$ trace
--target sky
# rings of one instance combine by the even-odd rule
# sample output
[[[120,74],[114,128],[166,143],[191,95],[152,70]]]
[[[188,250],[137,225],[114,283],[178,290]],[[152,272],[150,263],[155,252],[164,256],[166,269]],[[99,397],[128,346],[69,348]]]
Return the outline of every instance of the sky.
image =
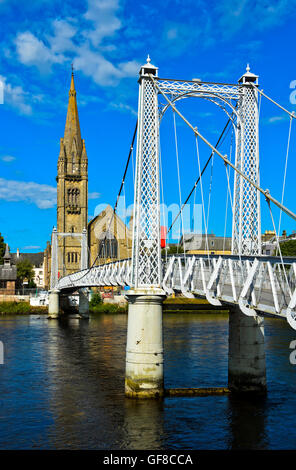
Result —
[[[252,71],[258,75],[261,89],[290,111],[296,111],[296,101],[293,92],[296,86],[295,47],[296,0],[223,0],[219,1],[191,0],[136,1],[128,0],[31,0],[27,3],[16,0],[0,0],[1,31],[0,80],[4,85],[4,102],[0,106],[1,131],[0,152],[0,230],[12,251],[34,252],[44,250],[56,220],[56,178],[60,139],[64,132],[72,63],[74,68],[82,138],[85,139],[89,162],[89,220],[106,204],[114,205],[123,173],[137,117],[138,87],[138,72],[148,53],[162,78],[191,79],[197,77],[205,81],[236,83],[249,62]],[[162,173],[164,201],[168,206],[184,200],[198,175],[198,170],[195,139],[179,118],[176,123],[181,186],[179,192],[173,117],[168,111],[161,122]],[[263,98],[260,110],[260,167],[262,188],[268,188],[273,196],[281,201],[290,121],[287,115]],[[231,235],[231,214],[224,165],[216,158],[203,179],[203,195],[198,188],[194,197],[196,204],[200,204],[203,198],[207,207],[210,198],[208,232]],[[228,117],[211,103],[193,99],[180,101],[179,109],[214,145]],[[292,121],[283,204],[295,211],[296,124]],[[126,207],[133,202],[133,177],[131,165],[125,186]],[[272,222],[266,202],[262,199],[262,230],[272,230]],[[281,228],[291,233],[296,227],[292,219],[282,215]],[[230,154],[232,137],[230,131],[222,147],[223,153]],[[209,157],[209,150],[201,143],[199,147],[201,164]],[[276,227],[279,220],[279,210],[273,209]]]

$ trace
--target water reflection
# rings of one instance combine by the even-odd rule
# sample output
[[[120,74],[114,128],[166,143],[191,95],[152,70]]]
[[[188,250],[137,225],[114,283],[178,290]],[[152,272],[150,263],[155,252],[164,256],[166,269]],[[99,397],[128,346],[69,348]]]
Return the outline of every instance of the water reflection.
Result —
[[[134,400],[126,399],[124,405],[124,431],[125,439],[123,444],[123,448],[140,450],[147,449],[153,449],[155,450],[163,448],[164,442],[164,430],[163,426],[164,406],[163,401],[157,400],[148,401],[146,400]]]
[[[289,346],[295,334],[282,320],[266,320],[266,341],[268,396],[260,401],[227,396],[186,398],[167,398],[162,401],[135,401],[124,398],[125,347],[127,319],[126,315],[96,315],[88,321],[75,319],[64,321],[49,321],[44,317],[1,317],[0,322],[0,339],[5,345],[5,365],[0,367],[0,396],[2,401],[0,415],[0,448],[138,449],[247,449],[296,448],[296,433],[293,419],[296,402],[296,382],[295,367],[289,363]],[[227,382],[228,326],[227,314],[189,314],[164,314],[165,363],[165,387],[225,386]]]
[[[228,420],[231,432],[230,433],[230,440],[227,446],[231,449],[268,449],[268,439],[266,431],[266,413],[267,397],[254,398],[248,397],[243,398],[233,397],[229,397]]]

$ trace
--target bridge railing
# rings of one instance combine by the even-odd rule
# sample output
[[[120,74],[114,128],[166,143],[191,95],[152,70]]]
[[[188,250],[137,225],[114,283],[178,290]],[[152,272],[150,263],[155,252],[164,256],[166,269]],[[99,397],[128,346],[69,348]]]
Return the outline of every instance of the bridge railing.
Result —
[[[284,316],[296,306],[296,258],[284,258],[282,263],[281,258],[262,256],[258,257],[246,256],[188,255],[184,256],[180,255],[168,258],[163,267],[163,287],[167,294],[178,291],[191,298],[194,294],[206,297],[208,301],[214,305],[221,305],[221,302],[237,303],[244,312],[249,315],[254,313],[254,309],[267,313]]]
[[[59,279],[55,289],[64,290],[73,290],[85,287],[110,286],[123,286],[130,285],[130,279],[131,275],[130,271],[131,267],[131,259],[125,259],[100,265],[71,274]]]
[[[293,311],[296,305],[296,259],[284,257],[283,261],[278,257],[258,256],[260,257],[229,255],[225,256],[213,255],[174,255],[162,259],[162,287],[168,295],[177,292],[189,297],[199,296],[206,297],[209,302],[214,305],[221,305],[221,303],[238,304],[243,312],[248,315],[255,314],[254,310],[275,315],[282,316],[289,318],[296,316]],[[131,286],[131,259],[126,259],[97,266],[71,274],[59,279],[56,289],[72,291],[84,287],[111,286]]]

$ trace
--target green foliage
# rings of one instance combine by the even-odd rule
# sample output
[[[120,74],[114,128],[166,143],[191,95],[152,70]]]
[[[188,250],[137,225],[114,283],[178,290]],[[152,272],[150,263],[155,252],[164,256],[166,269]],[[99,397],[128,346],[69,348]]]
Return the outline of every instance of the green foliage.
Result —
[[[175,254],[184,252],[183,251],[183,247],[181,245],[175,244],[177,245],[172,245],[168,248],[165,248],[161,250],[161,254],[164,256],[167,252],[167,255]]]
[[[32,280],[31,279],[28,283],[28,288],[34,289],[32,288],[37,288],[37,287],[34,281]]]
[[[2,265],[4,261],[3,262],[3,257],[5,253],[6,245],[4,241],[4,237],[3,237],[0,232],[0,265]]]
[[[22,284],[25,278],[26,279],[27,279],[29,284],[33,280],[34,276],[34,272],[32,262],[31,264],[29,260],[22,260],[24,261],[19,261],[17,264],[17,278]]]
[[[292,256],[290,257],[296,256],[296,240],[288,240],[290,241],[281,242],[280,245],[281,251],[283,256]],[[277,248],[274,252],[275,257],[276,256],[279,256],[279,253]]]
[[[28,303],[30,302],[0,302],[0,314],[16,315],[27,314],[48,314],[48,308],[46,307],[33,307]]]
[[[103,304],[99,304],[93,307],[90,304],[90,309],[91,313],[108,313],[112,314],[123,313],[127,313],[127,306],[124,306],[116,304],[102,303]]]
[[[94,294],[93,295],[90,301],[89,306],[92,309],[99,305],[101,305],[103,302],[102,298],[99,292]]]

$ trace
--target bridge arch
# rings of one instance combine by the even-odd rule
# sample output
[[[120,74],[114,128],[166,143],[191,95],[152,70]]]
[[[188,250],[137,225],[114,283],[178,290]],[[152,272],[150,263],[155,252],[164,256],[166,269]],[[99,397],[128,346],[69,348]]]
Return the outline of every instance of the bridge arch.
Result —
[[[197,93],[187,92],[182,94],[171,99],[172,104],[176,102],[186,98],[197,98],[204,99],[213,103],[223,110],[231,121],[235,130],[241,125],[241,116],[239,112],[238,103],[235,105],[225,98],[216,93],[207,93],[209,94],[201,93]],[[160,122],[166,112],[171,106],[167,103],[160,111]],[[230,113],[227,107],[231,109],[232,113]]]

